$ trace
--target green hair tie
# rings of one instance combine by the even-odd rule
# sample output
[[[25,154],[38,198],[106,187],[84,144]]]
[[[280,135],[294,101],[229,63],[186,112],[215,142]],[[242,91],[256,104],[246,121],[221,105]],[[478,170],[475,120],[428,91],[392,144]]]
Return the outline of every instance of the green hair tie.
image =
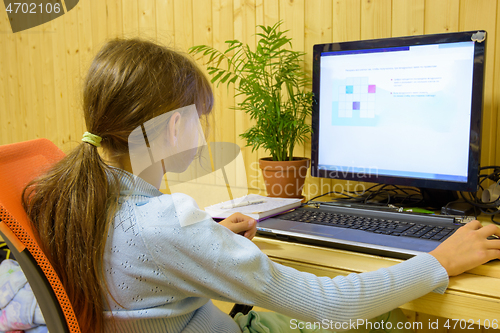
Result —
[[[83,136],[82,141],[86,142],[96,147],[100,147],[101,146],[100,143],[102,139],[100,136],[87,132],[85,132]]]

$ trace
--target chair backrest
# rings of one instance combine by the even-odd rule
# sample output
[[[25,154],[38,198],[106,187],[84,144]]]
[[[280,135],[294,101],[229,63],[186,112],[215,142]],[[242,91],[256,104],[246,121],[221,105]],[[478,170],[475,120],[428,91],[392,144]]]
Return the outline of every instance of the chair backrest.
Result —
[[[21,198],[23,190],[28,183],[48,169],[56,162],[64,157],[64,153],[48,140],[43,138],[24,142],[0,146],[0,232],[2,236],[14,252],[16,257],[32,288],[50,332],[65,332],[78,333],[80,329],[74,312],[65,290],[57,274],[45,255],[41,250],[28,218],[22,206]]]

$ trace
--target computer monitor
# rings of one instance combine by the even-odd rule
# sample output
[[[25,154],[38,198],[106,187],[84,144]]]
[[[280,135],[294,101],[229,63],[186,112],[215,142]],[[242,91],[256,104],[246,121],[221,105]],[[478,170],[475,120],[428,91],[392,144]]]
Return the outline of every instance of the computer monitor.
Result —
[[[314,99],[312,121],[312,155],[311,168],[312,176],[424,188],[457,191],[477,191],[480,150],[481,118],[483,95],[486,31],[474,31],[322,44],[314,46],[313,63],[313,87]]]

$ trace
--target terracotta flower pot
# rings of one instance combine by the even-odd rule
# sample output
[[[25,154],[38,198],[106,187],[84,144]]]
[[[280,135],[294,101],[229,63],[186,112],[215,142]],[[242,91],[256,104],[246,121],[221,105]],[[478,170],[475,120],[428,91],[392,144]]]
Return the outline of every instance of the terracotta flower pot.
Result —
[[[259,160],[259,165],[262,170],[267,193],[269,197],[298,198],[303,198],[302,191],[310,163],[309,158],[295,158],[291,161],[273,161],[272,158],[263,158]]]

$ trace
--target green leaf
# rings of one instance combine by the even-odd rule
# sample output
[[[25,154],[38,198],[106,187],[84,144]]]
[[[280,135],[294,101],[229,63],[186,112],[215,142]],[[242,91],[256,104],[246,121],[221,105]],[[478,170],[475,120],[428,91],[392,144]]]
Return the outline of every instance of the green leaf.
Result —
[[[224,83],[230,78],[228,77],[232,77],[230,76],[234,74],[230,73],[227,73],[220,81],[220,83]]]
[[[221,69],[218,74],[213,77],[211,81],[213,83],[217,81],[224,73],[223,69],[222,71]]]

